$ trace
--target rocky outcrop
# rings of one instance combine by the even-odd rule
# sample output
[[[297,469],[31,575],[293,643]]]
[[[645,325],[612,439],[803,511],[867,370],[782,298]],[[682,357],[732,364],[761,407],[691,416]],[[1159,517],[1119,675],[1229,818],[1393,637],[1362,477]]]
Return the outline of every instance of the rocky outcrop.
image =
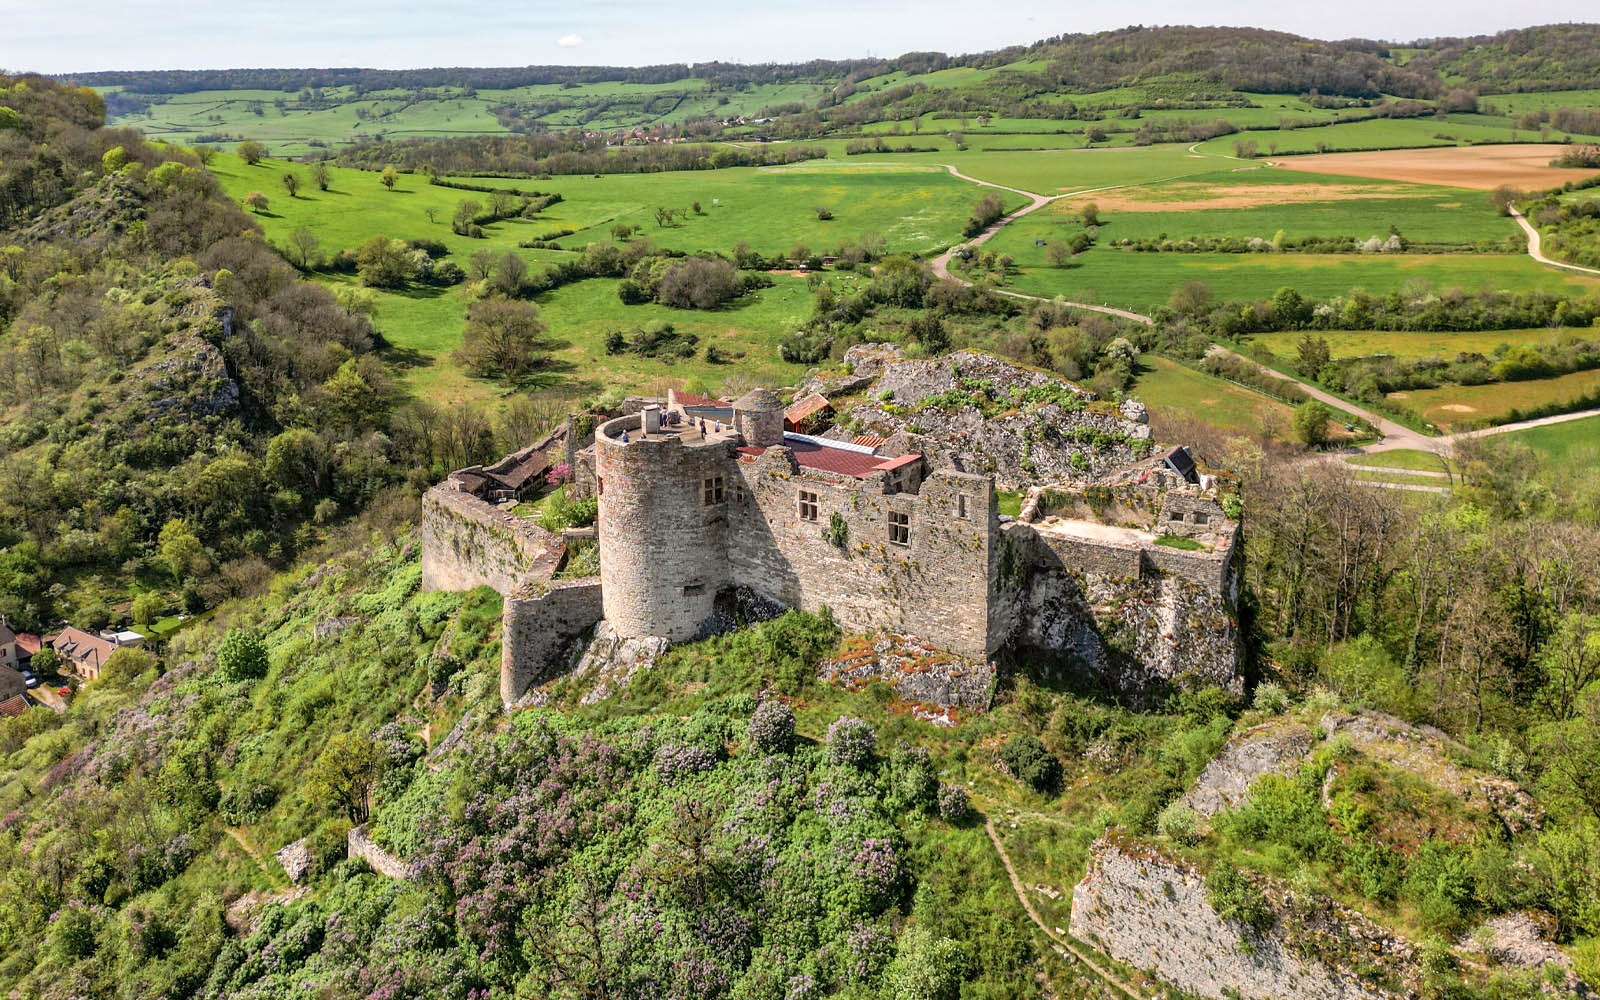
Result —
[[[851,425],[893,440],[903,434],[903,446],[926,455],[933,467],[993,476],[999,488],[1012,490],[1070,478],[1101,476],[1136,460],[1135,443],[1150,437],[1149,427],[1104,408],[1087,408],[1093,395],[1049,372],[1027,368],[981,352],[963,351],[939,359],[885,362],[868,393],[874,402],[851,409]],[[962,392],[976,400],[980,403],[963,401]]]
[[[595,628],[593,635],[579,656],[571,672],[576,682],[590,684],[589,688],[580,699],[580,704],[594,704],[623,688],[639,673],[650,668],[669,646],[667,639],[656,637],[624,637],[619,635],[609,622],[601,621]]]
[[[1310,752],[1314,735],[1308,726],[1291,719],[1275,719],[1237,734],[1206,767],[1199,777],[1195,787],[1183,797],[1183,801],[1201,815],[1209,817],[1226,808],[1236,807],[1243,802],[1250,786],[1258,777],[1270,773],[1284,774],[1294,770]]]
[[[891,687],[901,699],[913,704],[913,714],[937,725],[954,726],[959,719],[959,711],[982,712],[989,707],[995,674],[994,664],[961,657],[936,648],[917,637],[886,633],[848,638],[839,655],[820,663],[818,674],[821,679],[857,691],[873,681],[881,681]]]
[[[169,352],[131,373],[125,391],[138,394],[151,420],[174,415],[189,419],[217,416],[235,411],[240,401],[239,387],[228,374],[221,352],[206,340],[192,336],[175,336],[169,340]]]
[[[313,637],[320,640],[337,637],[356,625],[364,623],[365,619],[358,616],[336,616],[319,620],[313,626]]]
[[[1265,879],[1249,876],[1271,912],[1269,924],[1259,931],[1220,916],[1208,902],[1203,875],[1191,865],[1115,834],[1094,841],[1086,874],[1073,891],[1069,931],[1118,960],[1150,972],[1171,985],[1207,998],[1239,997],[1248,1000],[1389,1000],[1412,994],[1421,979],[1414,947],[1355,911],[1322,897],[1306,897]]]
[[[1321,718],[1320,727],[1327,736],[1343,735],[1371,758],[1415,774],[1460,797],[1470,806],[1486,807],[1498,817],[1512,834],[1542,826],[1543,808],[1513,781],[1456,763],[1451,757],[1464,755],[1466,750],[1437,728],[1413,725],[1380,712],[1363,712],[1358,714],[1330,713]]]
[[[275,851],[275,857],[292,883],[299,884],[311,870],[314,860],[305,837]]]

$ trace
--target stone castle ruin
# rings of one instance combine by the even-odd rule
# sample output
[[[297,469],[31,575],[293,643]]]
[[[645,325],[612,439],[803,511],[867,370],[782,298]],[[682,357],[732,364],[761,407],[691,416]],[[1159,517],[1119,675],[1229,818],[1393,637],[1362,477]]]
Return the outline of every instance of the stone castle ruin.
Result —
[[[847,373],[802,385],[787,413],[777,393],[759,388],[732,402],[671,392],[665,400],[637,400],[580,439],[571,420],[563,431],[490,467],[459,471],[427,493],[423,510],[424,587],[455,590],[488,584],[505,596],[501,691],[507,707],[537,695],[537,686],[574,668],[628,675],[669,644],[706,636],[791,607],[814,611],[827,607],[846,631],[882,635],[953,654],[937,660],[964,677],[965,707],[972,707],[973,670],[990,679],[977,687],[986,702],[997,661],[1008,655],[1049,657],[1086,669],[1111,686],[1132,691],[1167,682],[1238,685],[1237,578],[1238,519],[1224,509],[1225,490],[1180,448],[1156,449],[1136,407],[1121,412],[1057,377],[969,351],[932,361],[907,361],[871,345],[847,355]],[[597,500],[598,577],[556,579],[569,540],[507,510],[508,480],[548,464],[559,448],[574,473],[570,489]],[[886,676],[909,700],[943,701],[939,686]],[[1021,495],[1019,515],[1003,516],[997,482]]]

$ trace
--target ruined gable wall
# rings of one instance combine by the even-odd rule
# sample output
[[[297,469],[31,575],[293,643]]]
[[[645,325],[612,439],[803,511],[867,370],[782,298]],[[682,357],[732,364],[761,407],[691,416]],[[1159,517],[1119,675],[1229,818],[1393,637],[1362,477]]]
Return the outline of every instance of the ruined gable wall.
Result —
[[[845,627],[864,630],[882,628],[915,634],[938,646],[966,656],[980,659],[995,651],[1005,636],[992,633],[990,607],[998,537],[998,510],[988,478],[949,472],[934,472],[917,493],[885,493],[882,472],[860,480],[799,469],[788,450],[775,448],[753,461],[733,462],[741,488],[730,498],[727,561],[734,582],[806,611],[828,606]],[[890,512],[910,516],[910,545],[899,545],[890,541]],[[798,493],[803,490],[817,494],[818,513],[815,522],[800,518]],[[832,516],[839,513],[848,529],[842,549],[827,538]],[[960,516],[961,497],[966,497],[966,517]]]
[[[557,581],[549,585],[536,585],[506,597],[503,604],[500,690],[503,704],[509,707],[535,686],[551,678],[568,666],[576,643],[601,620],[603,613],[600,579],[595,576],[579,579]]]
[[[484,501],[443,484],[431,488],[423,497],[421,523],[423,549],[422,580],[423,590],[463,591],[486,585],[505,595],[516,589],[534,566],[560,558],[562,540],[528,520],[500,510]]]

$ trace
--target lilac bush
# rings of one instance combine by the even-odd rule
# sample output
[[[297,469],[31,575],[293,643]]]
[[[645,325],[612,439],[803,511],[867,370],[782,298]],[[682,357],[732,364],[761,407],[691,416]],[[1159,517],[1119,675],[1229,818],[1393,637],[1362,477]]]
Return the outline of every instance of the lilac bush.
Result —
[[[962,786],[951,784],[941,784],[938,793],[938,808],[940,817],[947,822],[954,824],[962,823],[970,817],[971,809],[968,794]]]
[[[765,754],[777,754],[788,753],[793,746],[795,729],[795,718],[792,709],[781,701],[769,699],[758,706],[751,718],[748,730],[748,738],[751,746],[755,751]]]
[[[862,720],[846,716],[842,716],[829,727],[827,738],[830,759],[833,763],[858,768],[864,767],[872,760],[876,742],[876,734],[872,727]]]
[[[653,765],[657,780],[663,785],[670,787],[711,769],[716,763],[715,755],[703,748],[692,744],[668,743],[662,745],[655,754]]]

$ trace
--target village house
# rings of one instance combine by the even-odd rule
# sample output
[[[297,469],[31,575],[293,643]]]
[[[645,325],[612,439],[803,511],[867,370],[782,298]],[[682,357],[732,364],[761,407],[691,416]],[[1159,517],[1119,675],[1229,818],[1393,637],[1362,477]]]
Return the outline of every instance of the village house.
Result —
[[[0,700],[0,718],[18,717],[26,713],[30,708],[30,704],[24,695],[18,694]]]
[[[14,671],[21,669],[22,659],[18,646],[18,637],[3,619],[0,619],[0,667],[8,668]]]
[[[65,667],[75,672],[86,681],[97,680],[105,663],[119,647],[118,642],[69,626],[48,640],[50,645],[61,658]]]

